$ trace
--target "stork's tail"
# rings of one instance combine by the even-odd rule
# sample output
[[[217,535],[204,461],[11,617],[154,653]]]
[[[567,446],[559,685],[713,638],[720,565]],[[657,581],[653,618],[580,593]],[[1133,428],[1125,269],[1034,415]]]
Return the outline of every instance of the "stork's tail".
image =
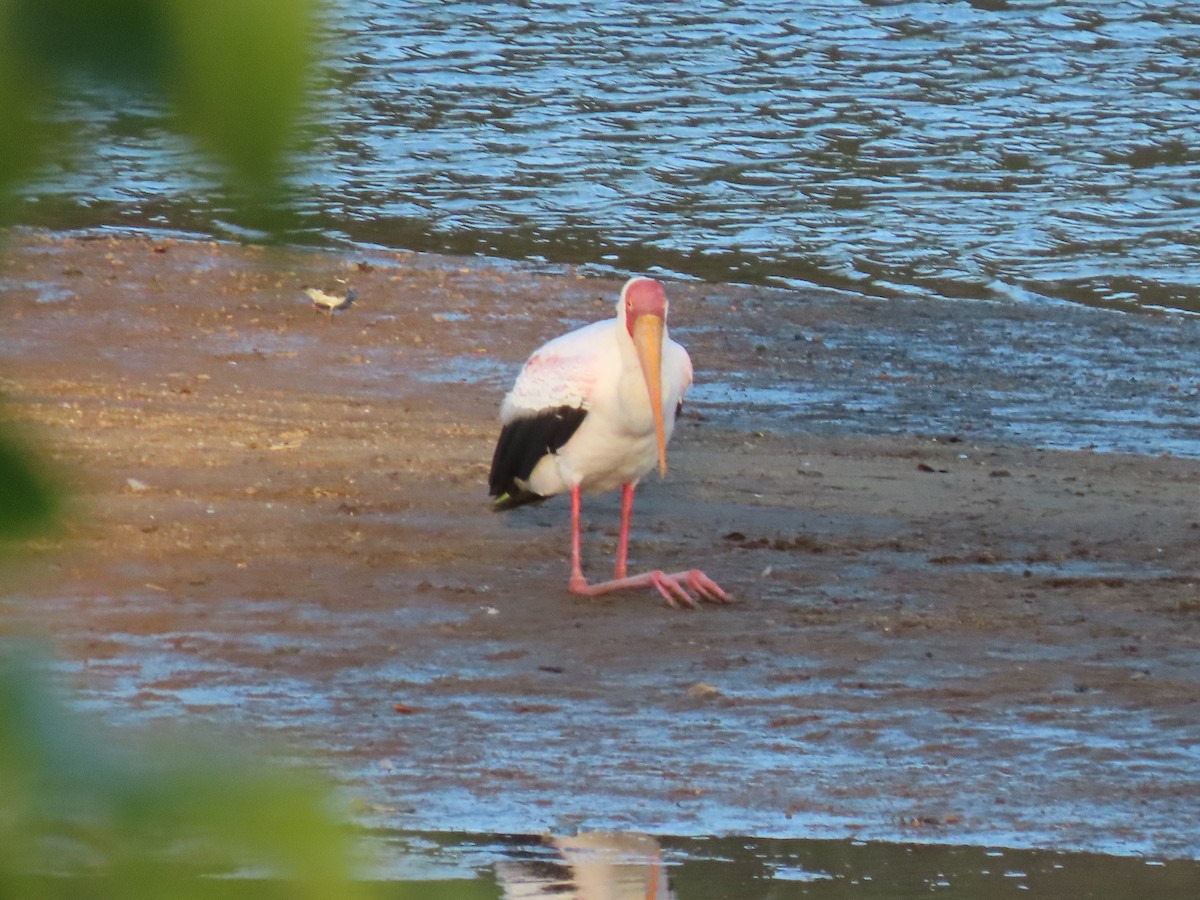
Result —
[[[490,495],[494,497],[492,508],[496,511],[503,511],[527,504],[541,502],[546,497],[528,489],[528,480],[539,462],[548,455],[556,453],[578,429],[587,414],[587,409],[562,406],[518,416],[503,426],[494,453],[488,481]]]
[[[505,492],[493,498],[491,505],[493,512],[501,512],[513,509],[524,505],[541,503],[546,499],[544,496],[531,491],[517,489],[510,492]]]

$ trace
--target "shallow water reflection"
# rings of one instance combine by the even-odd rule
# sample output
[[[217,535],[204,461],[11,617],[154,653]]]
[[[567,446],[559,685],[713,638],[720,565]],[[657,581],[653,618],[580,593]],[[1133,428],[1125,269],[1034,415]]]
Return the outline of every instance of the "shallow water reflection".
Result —
[[[520,900],[531,897],[575,898],[579,900],[673,900],[676,896],[670,888],[659,842],[649,835],[587,832],[572,836],[548,836],[544,842],[559,855],[561,861],[500,859],[495,865],[495,872],[506,900]]]
[[[534,838],[460,834],[374,834],[388,857],[413,871],[447,886],[457,880],[465,893],[446,892],[435,896],[480,896],[464,891],[486,887],[505,900],[539,897],[620,900],[710,900],[806,897],[854,900],[919,897],[937,894],[986,900],[1015,897],[1034,898],[1098,897],[1108,900],[1194,900],[1200,890],[1200,862],[975,847],[734,837],[699,839],[587,832],[571,837]]]

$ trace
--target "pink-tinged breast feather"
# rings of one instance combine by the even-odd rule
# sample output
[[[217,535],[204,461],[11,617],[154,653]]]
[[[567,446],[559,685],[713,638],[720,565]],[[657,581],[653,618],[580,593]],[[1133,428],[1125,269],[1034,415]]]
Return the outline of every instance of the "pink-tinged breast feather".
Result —
[[[515,417],[558,407],[587,408],[595,386],[604,369],[605,354],[612,342],[612,322],[602,322],[570,333],[548,343],[533,354],[522,369],[512,389],[505,399],[501,412],[502,422],[509,422]]]

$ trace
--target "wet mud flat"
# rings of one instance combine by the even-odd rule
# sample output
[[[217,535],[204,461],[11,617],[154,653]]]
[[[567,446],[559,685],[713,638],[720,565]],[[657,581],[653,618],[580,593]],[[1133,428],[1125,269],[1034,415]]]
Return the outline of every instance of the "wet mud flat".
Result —
[[[82,702],[121,727],[179,718],[315,756],[342,785],[356,817],[367,828],[521,834],[597,829],[670,835],[747,835],[1060,849],[1194,859],[1200,854],[1200,488],[1195,319],[1125,316],[1097,310],[906,301],[902,307],[843,295],[685,284],[671,285],[673,333],[692,350],[701,387],[675,435],[669,478],[645,483],[635,512],[631,567],[701,565],[738,598],[733,606],[674,611],[650,593],[586,601],[566,595],[567,509],[560,500],[503,517],[487,511],[484,485],[501,394],[529,350],[567,326],[608,315],[619,284],[486,262],[410,254],[277,251],[160,237],[65,236],[33,232],[9,235],[0,377],[9,416],[24,422],[74,492],[63,534],[35,542],[6,593],[4,629],[45,635]],[[618,515],[615,497],[586,502],[585,566],[598,575],[610,565]],[[300,288],[358,289],[359,303],[332,318],[312,311]],[[1106,357],[1088,393],[1077,390],[1095,353]],[[1116,453],[1161,438],[1171,455]],[[1040,449],[1079,436],[1095,449]],[[954,339],[936,352],[930,329]],[[1039,424],[1032,440],[1011,423]]]

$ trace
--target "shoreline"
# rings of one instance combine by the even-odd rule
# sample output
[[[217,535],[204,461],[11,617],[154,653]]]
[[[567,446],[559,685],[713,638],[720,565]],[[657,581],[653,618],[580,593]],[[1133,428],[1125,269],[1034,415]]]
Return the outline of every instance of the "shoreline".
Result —
[[[9,288],[0,376],[9,416],[27,424],[74,490],[64,537],[35,541],[7,614],[8,630],[47,634],[87,703],[121,726],[183,717],[314,753],[375,823],[402,829],[534,833],[563,824],[688,835],[719,833],[992,844],[1200,858],[1190,813],[1200,795],[1192,748],[1200,744],[1200,458],[1037,448],[1036,438],[1063,416],[1082,437],[1127,429],[1126,445],[1197,447],[1192,330],[1086,310],[986,308],[689,283],[671,284],[673,334],[693,353],[699,385],[672,443],[672,474],[639,490],[630,565],[677,567],[699,562],[740,601],[728,609],[670,610],[651,592],[588,601],[566,596],[566,510],[561,502],[504,516],[488,513],[484,485],[501,395],[522,360],[545,338],[610,312],[619,283],[420,254],[313,251],[141,237],[76,237],[10,232],[2,276]],[[586,501],[585,563],[591,572],[609,566],[616,527],[615,497]],[[313,312],[300,287],[334,288],[352,279],[360,302],[331,319]],[[863,416],[899,435],[848,433]],[[996,423],[1006,409],[1024,433]]]

